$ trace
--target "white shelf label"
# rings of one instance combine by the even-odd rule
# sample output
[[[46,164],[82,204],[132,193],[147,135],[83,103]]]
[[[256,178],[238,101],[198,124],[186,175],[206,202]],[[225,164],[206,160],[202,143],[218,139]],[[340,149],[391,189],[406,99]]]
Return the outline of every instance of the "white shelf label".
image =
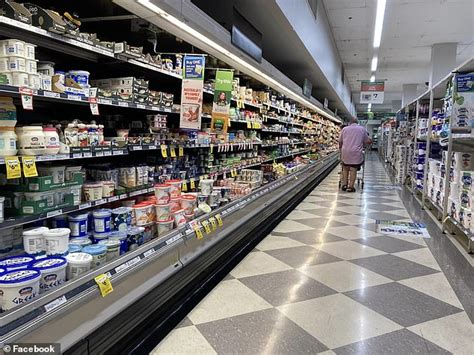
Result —
[[[58,93],[48,91],[44,91],[43,94],[44,97],[56,98],[60,98],[60,94]]]
[[[155,253],[157,251],[153,248],[149,250],[148,249],[145,253],[144,251],[144,257],[147,258],[151,255]]]
[[[111,156],[112,154],[112,152],[107,150],[108,151],[104,151],[103,154],[103,156]]]
[[[108,198],[108,202],[110,202],[117,201],[119,198],[119,196],[112,196],[114,197],[110,197]]]
[[[113,155],[122,155],[125,153],[121,150],[115,150],[117,151],[113,151]]]
[[[145,105],[141,104],[137,104],[137,106],[136,104],[137,108],[141,109],[145,109],[147,107]]]
[[[104,204],[108,201],[105,199],[101,199],[96,201],[95,200],[95,205],[99,205]]]
[[[181,238],[181,234],[180,236],[179,234],[171,238],[166,241],[166,244],[169,245],[173,243]]]
[[[129,107],[129,104],[126,102],[118,101],[118,106],[123,107]]]
[[[91,207],[91,203],[89,202],[82,204],[79,205],[79,209],[83,209]]]
[[[140,256],[138,256],[121,265],[115,268],[116,273],[119,273],[127,269],[136,264],[141,260]]]
[[[92,157],[92,152],[84,152],[83,155],[83,157]]]
[[[60,297],[49,303],[44,306],[46,312],[48,312],[53,310],[63,304],[67,302],[67,300],[65,296],[64,295]]]
[[[82,97],[77,95],[68,94],[67,96],[68,100],[77,101],[82,101]]]
[[[127,194],[122,194],[118,197],[121,199],[123,199],[127,198]]]
[[[62,210],[63,209],[58,209],[60,210],[51,211],[47,213],[47,218],[48,218],[60,215],[63,213]]]
[[[100,99],[97,101],[101,104],[110,105],[112,105],[112,100],[106,99]]]

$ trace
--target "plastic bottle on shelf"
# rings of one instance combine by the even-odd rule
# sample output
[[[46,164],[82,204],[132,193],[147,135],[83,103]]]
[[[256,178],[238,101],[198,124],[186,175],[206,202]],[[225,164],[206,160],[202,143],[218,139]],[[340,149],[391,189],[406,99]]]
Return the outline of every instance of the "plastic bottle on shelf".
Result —
[[[98,146],[99,144],[100,136],[99,138],[98,126],[95,124],[89,124],[91,125],[87,125],[88,133],[88,138],[90,147],[91,146]]]
[[[83,147],[85,147],[89,145],[89,142],[88,137],[89,139],[88,133],[88,129],[86,125],[81,123],[79,124],[78,125],[78,146]]]
[[[78,127],[73,123],[69,123],[66,128],[65,127],[64,134],[65,144],[70,147],[75,147],[79,146],[78,133]]]
[[[105,139],[104,136],[104,125],[98,125],[98,131],[99,141],[99,145],[102,145]]]
[[[15,132],[15,127],[0,127],[0,156],[15,156],[17,153],[17,136]]]

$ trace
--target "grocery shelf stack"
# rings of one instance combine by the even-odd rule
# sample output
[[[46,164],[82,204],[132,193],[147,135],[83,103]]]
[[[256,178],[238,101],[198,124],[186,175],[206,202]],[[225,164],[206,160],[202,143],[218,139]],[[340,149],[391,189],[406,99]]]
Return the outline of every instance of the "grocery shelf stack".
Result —
[[[457,68],[405,107],[399,112],[407,112],[415,107],[416,119],[416,133],[414,139],[413,161],[410,185],[415,196],[423,208],[432,214],[433,218],[438,220],[443,232],[451,232],[469,252],[473,251],[474,239],[471,206],[470,178],[474,167],[471,163],[471,158],[474,151],[472,124],[474,118],[472,109],[474,106],[472,88],[466,83],[473,80],[474,64],[474,58],[471,58]]]
[[[226,132],[214,127],[213,99],[215,90],[216,68],[202,67],[203,79],[202,111],[195,117],[186,110],[181,111],[184,62],[188,53],[211,57],[186,43],[164,44],[151,48],[145,37],[114,30],[125,23],[103,26],[94,22],[66,21],[71,16],[30,4],[13,7],[4,1],[0,19],[0,117],[0,191],[0,287],[3,297],[0,303],[2,327],[0,341],[22,339],[60,315],[66,317],[69,310],[93,307],[99,297],[107,294],[97,283],[111,281],[120,288],[153,265],[155,281],[143,287],[143,294],[157,288],[191,260],[198,259],[225,238],[229,246],[216,248],[215,255],[225,254],[231,246],[228,230],[254,224],[242,222],[259,219],[258,226],[269,225],[277,215],[333,168],[338,161],[337,150],[341,121],[329,112],[315,113],[303,100],[291,99],[249,75],[236,73],[232,83]],[[133,291],[124,289],[114,306],[122,310],[136,301]],[[66,334],[78,341],[90,334],[77,327]],[[12,285],[26,281],[31,289],[22,295]],[[182,115],[198,125],[191,129],[182,126]],[[234,71],[228,64],[213,60],[226,71]],[[103,325],[106,320],[96,317],[93,329]],[[250,228],[244,238],[251,238],[254,233]]]

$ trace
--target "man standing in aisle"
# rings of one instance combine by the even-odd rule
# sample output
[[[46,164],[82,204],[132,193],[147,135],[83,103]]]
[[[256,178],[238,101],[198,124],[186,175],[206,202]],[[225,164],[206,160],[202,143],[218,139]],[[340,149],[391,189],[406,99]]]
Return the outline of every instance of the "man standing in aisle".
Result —
[[[363,164],[364,158],[363,148],[371,143],[371,140],[365,127],[359,125],[357,118],[353,117],[351,120],[350,124],[342,129],[339,140],[339,147],[341,152],[342,168],[342,178],[341,187],[343,191],[355,192],[354,186],[357,174],[357,172]]]

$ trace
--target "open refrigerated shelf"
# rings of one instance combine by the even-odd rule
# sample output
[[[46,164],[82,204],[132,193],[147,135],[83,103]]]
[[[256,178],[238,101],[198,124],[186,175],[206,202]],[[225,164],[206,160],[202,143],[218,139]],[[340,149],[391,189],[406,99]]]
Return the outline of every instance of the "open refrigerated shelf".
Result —
[[[178,275],[181,269],[191,264],[212,248],[212,257],[214,261],[236,242],[236,236],[251,238],[253,233],[238,234],[235,230],[253,224],[262,225],[262,216],[270,223],[277,223],[271,214],[273,208],[281,209],[289,206],[291,201],[302,197],[298,195],[324,177],[338,163],[338,154],[332,153],[294,173],[254,190],[251,194],[234,201],[171,232],[147,243],[121,257],[66,283],[62,286],[44,294],[21,307],[16,308],[0,315],[0,344],[13,341],[32,342],[39,338],[44,342],[60,342],[64,351],[94,333],[95,338],[102,333],[97,331],[103,326],[110,330],[114,317],[120,317],[121,312],[132,307],[140,306],[140,300],[162,284],[173,275]],[[99,290],[93,278],[103,274],[109,275],[115,291],[105,298],[100,297]],[[224,226],[207,233],[202,223],[217,215],[221,215]],[[93,347],[112,347],[114,343],[121,341],[120,333],[124,331],[123,327],[116,338],[91,344],[91,353]],[[145,314],[136,314],[136,319],[130,320],[127,325],[135,326],[142,320],[141,316],[150,315],[151,308],[141,307]],[[195,228],[202,230],[203,238],[197,239]],[[227,244],[223,250],[219,250],[219,244]],[[168,298],[173,296],[168,292]]]

